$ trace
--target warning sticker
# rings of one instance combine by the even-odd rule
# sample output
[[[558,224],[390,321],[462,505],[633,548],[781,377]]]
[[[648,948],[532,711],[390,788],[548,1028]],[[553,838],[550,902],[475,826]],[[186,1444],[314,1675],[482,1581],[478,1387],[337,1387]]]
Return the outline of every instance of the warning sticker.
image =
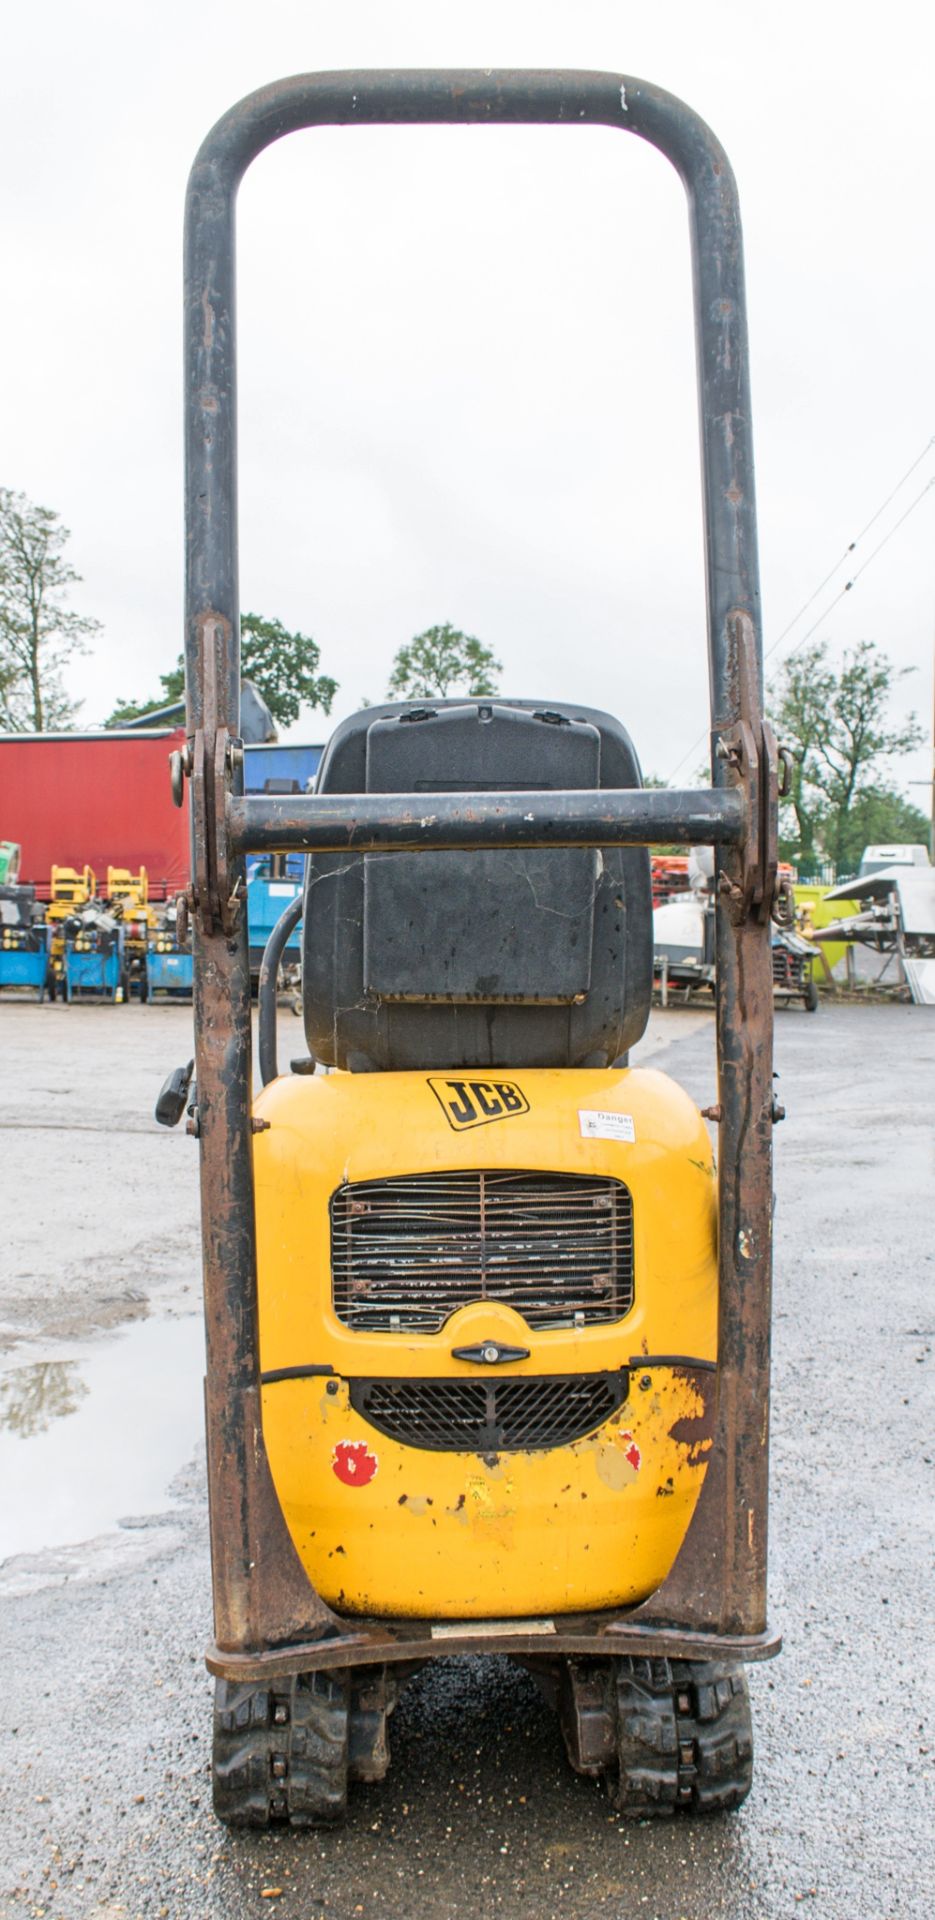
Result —
[[[586,1138],[607,1139],[635,1143],[635,1124],[632,1116],[619,1112],[600,1110],[579,1110],[578,1114],[581,1137]]]

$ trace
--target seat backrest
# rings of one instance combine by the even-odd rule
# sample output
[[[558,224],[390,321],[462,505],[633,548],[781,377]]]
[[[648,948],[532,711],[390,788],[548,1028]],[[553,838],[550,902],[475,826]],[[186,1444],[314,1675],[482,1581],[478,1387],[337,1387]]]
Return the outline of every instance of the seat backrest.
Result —
[[[306,864],[303,969],[304,1015],[309,1048],[323,1063],[356,1070],[607,1065],[630,1048],[646,1028],[652,985],[652,915],[649,858],[645,848],[449,851],[310,857]],[[321,759],[316,791],[345,794],[619,788],[641,785],[637,759],[626,731],[608,715],[579,707],[493,698],[373,707],[339,726]]]

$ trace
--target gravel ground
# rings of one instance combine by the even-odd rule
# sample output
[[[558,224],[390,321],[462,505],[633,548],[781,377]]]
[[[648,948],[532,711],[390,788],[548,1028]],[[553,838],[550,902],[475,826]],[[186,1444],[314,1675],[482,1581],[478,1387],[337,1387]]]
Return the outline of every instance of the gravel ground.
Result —
[[[347,1829],[332,1836],[231,1837],[212,1820],[208,1763],[210,1688],[200,1657],[211,1626],[202,1451],[189,1458],[198,1409],[160,1444],[166,1495],[93,1540],[50,1534],[47,1548],[0,1564],[4,1680],[0,1722],[0,1914],[66,1920],[230,1920],[275,1911],[296,1920],[322,1916],[514,1916],[669,1920],[774,1920],[804,1911],[819,1920],[903,1920],[932,1913],[933,1859],[931,1590],[933,1413],[932,1100],[935,1016],[910,1006],[824,1006],[814,1019],[795,1007],[777,1016],[777,1062],[789,1118],[777,1133],[777,1236],[771,1609],[786,1638],[782,1659],[752,1671],[758,1766],[752,1797],[737,1816],[623,1828],[596,1787],[569,1772],[556,1725],[528,1676],[498,1658],[436,1663],[410,1685],[392,1722],[393,1766],[383,1785],[354,1790]],[[152,1125],[152,1100],[165,1071],[187,1055],[191,1016],[181,1008],[64,1009],[3,1006],[3,1133],[7,1204],[0,1319],[13,1371],[24,1354],[74,1355],[75,1375],[136,1337],[131,1321],[189,1320],[197,1340],[197,1214],[192,1143]],[[677,1008],[653,1019],[648,1050],[704,1103],[714,1097],[711,1021]],[[95,1470],[106,1484],[133,1438],[132,1410]],[[139,1418],[166,1387],[156,1367],[132,1383]],[[299,1024],[284,1015],[282,1057],[298,1051]],[[13,1437],[26,1450],[45,1439],[33,1429]],[[95,1391],[74,1412],[75,1436]]]

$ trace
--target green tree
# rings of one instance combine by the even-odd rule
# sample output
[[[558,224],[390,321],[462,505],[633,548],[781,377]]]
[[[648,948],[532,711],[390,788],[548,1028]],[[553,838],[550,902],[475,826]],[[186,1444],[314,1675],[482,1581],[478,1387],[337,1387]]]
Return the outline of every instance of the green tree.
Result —
[[[280,621],[248,612],[241,617],[241,675],[253,681],[277,723],[286,726],[296,722],[303,703],[329,713],[338,684],[333,678],[316,674],[321,650],[309,636],[286,630]]]
[[[241,675],[254,683],[278,725],[289,726],[297,720],[303,704],[329,712],[338,685],[330,676],[316,674],[321,650],[310,636],[287,630],[280,621],[249,612],[241,616]],[[182,699],[184,692],[184,662],[181,654],[174,668],[160,677],[163,694],[140,702],[120,701],[104,724],[118,726]]]
[[[879,782],[887,761],[919,744],[924,735],[914,714],[902,722],[894,722],[889,711],[895,687],[913,668],[898,669],[874,642],[864,641],[844,654],[840,672],[834,669],[826,643],[818,642],[789,658],[773,693],[770,707],[779,738],[792,754],[791,791],[783,812],[783,853],[805,866],[820,857],[845,870],[856,835],[866,830],[870,818],[881,819],[880,802],[900,799]]]
[[[68,697],[60,675],[69,658],[86,650],[84,639],[100,630],[98,622],[75,612],[66,602],[69,591],[82,578],[63,556],[69,533],[53,510],[32,504],[23,494],[0,487],[0,725],[14,731],[46,731],[70,726],[79,705]]]
[[[930,834],[930,821],[927,815],[897,792],[885,788],[869,787],[860,793],[849,809],[838,844],[837,866],[839,877],[856,872],[863,851],[868,845],[893,844],[920,844],[928,846]]]
[[[103,724],[107,727],[120,727],[147,714],[175,704],[184,698],[184,663],[181,654],[176,666],[160,678],[163,691],[161,695],[138,701],[120,699]]]
[[[827,661],[827,647],[821,642],[788,660],[772,699],[772,715],[780,741],[791,753],[790,791],[785,806],[780,808],[780,854],[808,868],[820,859],[817,837],[823,816],[820,783],[815,777],[818,766],[818,746],[831,706],[836,678]]]
[[[497,690],[497,677],[503,669],[491,649],[446,622],[427,629],[397,651],[388,687],[388,697],[392,699],[433,699],[459,693],[475,696],[493,695]]]

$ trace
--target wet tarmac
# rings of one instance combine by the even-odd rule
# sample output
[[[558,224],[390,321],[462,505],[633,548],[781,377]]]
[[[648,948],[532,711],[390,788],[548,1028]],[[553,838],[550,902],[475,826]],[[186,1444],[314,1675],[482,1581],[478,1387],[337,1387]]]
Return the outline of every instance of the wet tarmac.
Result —
[[[59,1348],[19,1349],[0,1372],[0,1563],[12,1556],[78,1543],[114,1529],[126,1513],[143,1516],[164,1511],[167,1483],[180,1462],[193,1454],[200,1439],[204,1341],[201,1313],[181,1317],[141,1319],[109,1339]]]
[[[802,1912],[823,1920],[902,1920],[930,1914],[935,1883],[931,1615],[935,1257],[932,1240],[935,1014],[903,1006],[792,1008],[777,1016],[778,1089],[790,1116],[777,1133],[777,1230],[771,1609],[787,1643],[781,1660],[751,1672],[758,1764],[752,1797],[737,1816],[623,1828],[597,1789],[568,1770],[556,1725],[528,1676],[498,1658],[437,1664],[413,1681],[392,1721],[393,1767],[382,1786],[356,1789],[344,1833],[253,1840],[229,1835],[212,1820],[208,1766],[210,1686],[200,1658],[211,1627],[199,1391],[195,1155],[191,1142],[153,1126],[151,1104],[163,1074],[186,1055],[190,1018],[183,1008],[0,1009],[4,1070],[0,1140],[7,1190],[16,1196],[1,1283],[0,1470],[4,1490],[0,1577],[0,1915],[70,1920],[232,1920],[273,1911],[290,1916],[515,1916],[672,1920],[772,1920]],[[676,1008],[653,1021],[650,1051],[705,1104],[714,1097],[711,1021]],[[284,1015],[282,1055],[297,1051],[298,1024]]]

